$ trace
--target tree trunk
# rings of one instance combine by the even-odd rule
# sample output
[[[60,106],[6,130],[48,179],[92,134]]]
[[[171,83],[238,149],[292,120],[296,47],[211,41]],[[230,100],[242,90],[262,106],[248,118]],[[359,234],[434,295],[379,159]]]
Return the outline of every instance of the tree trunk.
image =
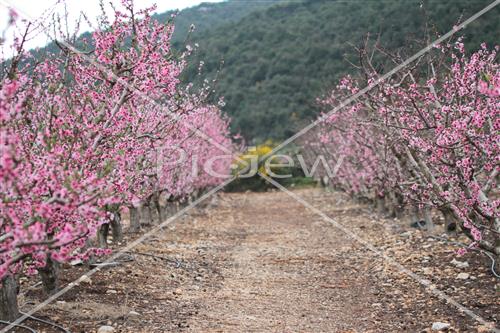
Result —
[[[378,196],[377,194],[375,201],[377,215],[384,215],[386,212],[385,202],[385,198],[382,196]]]
[[[119,208],[114,212],[113,213],[113,218],[110,223],[112,231],[113,241],[114,242],[121,242],[123,239],[123,231],[121,221],[121,217],[120,213]]]
[[[11,275],[4,277],[1,282],[2,286],[0,293],[0,320],[8,321],[11,322],[16,320],[19,316],[19,312],[17,300],[17,295],[18,287],[17,282],[15,277]]]
[[[179,212],[179,211],[183,209],[189,205],[191,204],[186,200],[187,201],[180,202],[182,203],[177,203],[176,209],[174,214]]]
[[[423,210],[423,218],[425,222],[426,228],[426,229],[430,231],[434,229],[434,224],[432,218],[431,211],[430,207],[425,206]]]
[[[153,224],[159,224],[163,222],[161,216],[159,198],[159,194],[156,192],[151,195],[149,202],[149,208],[150,212],[149,213]]]
[[[130,213],[130,222],[129,231],[132,232],[137,232],[141,229],[139,215],[139,208],[137,207],[129,207]]]
[[[167,220],[169,216],[168,213],[168,206],[160,206],[160,214],[162,223],[165,222],[166,218]]]
[[[410,215],[411,223],[419,222],[420,221],[420,217],[419,210],[416,206],[411,206],[410,209]]]
[[[108,247],[107,242],[107,240],[109,232],[109,223],[105,223],[107,224],[102,224],[99,228],[97,235],[98,241],[98,247],[102,248],[106,248]]]
[[[50,254],[47,254],[47,258],[45,267],[38,269],[42,282],[45,292],[49,295],[54,294],[58,289],[58,280],[59,264],[52,260]]]
[[[160,224],[160,220],[157,208],[156,209],[156,205],[152,204],[149,207],[148,205],[149,210],[149,214],[152,224]]]
[[[395,216],[396,218],[401,219],[405,216],[406,210],[404,198],[400,193],[394,193],[393,195],[394,199],[395,211],[394,210]]]
[[[165,208],[160,205],[159,200],[156,204],[156,208],[158,212],[158,216],[160,223],[160,224],[164,222],[165,222],[166,217],[165,212]]]
[[[176,212],[176,203],[174,203],[168,202],[164,208],[164,218],[167,219],[168,219],[173,216]]]
[[[452,212],[447,209],[442,209],[441,212],[444,218],[444,229],[446,233],[452,233],[457,231],[457,224]]]
[[[396,214],[396,207],[397,205],[394,199],[394,197],[392,193],[389,193],[385,198],[385,204],[386,216],[389,218],[394,218]]]
[[[139,208],[140,214],[139,212],[140,218],[140,224],[143,225],[150,225],[152,221],[152,219],[149,204],[144,204]]]

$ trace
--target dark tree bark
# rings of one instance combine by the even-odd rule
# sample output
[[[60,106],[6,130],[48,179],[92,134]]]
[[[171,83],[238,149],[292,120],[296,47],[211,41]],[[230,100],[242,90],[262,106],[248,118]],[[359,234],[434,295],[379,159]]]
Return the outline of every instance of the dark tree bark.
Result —
[[[20,316],[18,307],[17,298],[18,286],[16,278],[10,275],[3,278],[1,282],[2,287],[0,291],[0,320],[9,321],[11,322],[15,320]]]
[[[434,224],[432,219],[431,210],[429,207],[425,207],[423,210],[423,218],[425,222],[426,228],[428,230],[433,230],[434,228]]]
[[[160,223],[160,224],[164,222],[165,222],[166,219],[164,207],[162,207],[159,201],[156,204],[156,208],[158,212],[158,216]]]
[[[167,206],[160,206],[160,214],[162,222],[165,222],[166,218],[167,220],[169,216],[168,214],[168,210]]]
[[[154,204],[150,204],[152,205],[148,206],[149,210],[149,216],[152,224],[159,224],[160,222],[159,213],[158,215],[158,210],[157,210],[155,205]]]
[[[111,228],[112,230],[113,242],[121,242],[123,239],[123,230],[121,221],[121,217],[120,212],[118,207],[113,213],[113,218],[110,223]]]
[[[377,215],[384,215],[386,212],[385,197],[377,195],[375,201]]]
[[[402,219],[405,215],[405,205],[403,196],[398,193],[392,193],[393,216],[394,217],[400,219]]]
[[[143,225],[149,225],[152,223],[152,219],[150,210],[150,206],[149,203],[144,203],[146,204],[141,205],[139,209],[140,213],[139,212],[140,218],[140,224]]]
[[[450,210],[446,209],[442,209],[441,212],[444,218],[444,228],[446,233],[453,233],[457,231],[457,223],[452,212]]]
[[[165,220],[173,216],[178,210],[177,204],[173,202],[167,202],[166,206],[163,207],[163,215]]]
[[[38,269],[42,282],[43,287],[45,292],[49,295],[54,294],[58,289],[58,280],[59,264],[55,261],[51,259],[50,255],[48,253],[45,267]]]
[[[159,193],[155,192],[151,197],[150,202],[150,215],[154,224],[161,224],[163,221],[161,211]]]
[[[108,247],[107,240],[109,232],[109,227],[110,227],[109,223],[107,223],[102,225],[101,225],[97,234],[98,242],[98,247],[102,248],[106,248]]]
[[[414,206],[411,206],[410,209],[410,218],[412,223],[417,222],[421,220],[420,217],[420,213],[418,207]]]
[[[139,215],[139,208],[137,207],[129,207],[130,213],[130,222],[129,231],[132,232],[137,232],[141,229]]]

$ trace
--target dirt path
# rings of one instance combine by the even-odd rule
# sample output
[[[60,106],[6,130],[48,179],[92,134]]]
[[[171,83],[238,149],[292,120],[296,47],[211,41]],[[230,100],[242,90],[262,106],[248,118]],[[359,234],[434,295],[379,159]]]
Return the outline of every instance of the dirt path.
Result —
[[[100,273],[92,278],[92,284],[82,285],[45,310],[42,315],[72,328],[74,332],[91,332],[106,324],[114,326],[118,332],[418,332],[430,328],[434,321],[448,322],[460,332],[476,332],[479,324],[423,290],[417,283],[372,254],[282,192],[263,193],[225,194],[220,197],[216,206],[203,212],[192,213],[138,248],[136,252],[152,254],[166,258],[160,259],[135,254],[134,261]],[[469,270],[476,276],[466,281],[455,279],[455,275],[462,271],[448,264],[454,258],[453,249],[446,244],[430,240],[419,231],[406,232],[400,223],[378,224],[376,219],[365,207],[353,205],[343,195],[313,189],[297,191],[299,195],[323,209],[342,224],[347,225],[417,273],[430,279],[441,288],[491,322],[497,322],[500,309],[494,280],[488,273],[485,263],[470,255],[467,259],[472,262]],[[63,279],[69,281],[80,273],[73,269],[66,272]]]
[[[352,246],[351,242],[320,222],[299,204],[280,192],[261,195],[248,195],[235,201],[235,207],[226,210],[218,220],[225,221],[214,227],[215,238],[208,244],[211,248],[223,246],[222,252],[226,252],[221,271],[224,281],[221,288],[213,290],[199,300],[203,305],[198,316],[189,321],[193,331],[206,332],[234,331],[243,332],[332,332],[346,330],[351,327],[356,327],[364,331],[368,328],[371,315],[366,306],[375,299],[373,289],[369,281],[360,277],[361,273],[343,265],[344,255]]]

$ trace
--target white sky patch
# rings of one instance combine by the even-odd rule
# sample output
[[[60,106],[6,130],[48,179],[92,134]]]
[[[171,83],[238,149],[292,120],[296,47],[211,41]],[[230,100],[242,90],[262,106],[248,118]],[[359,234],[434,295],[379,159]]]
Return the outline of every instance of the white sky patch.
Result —
[[[101,14],[99,0],[68,0],[64,1],[50,0],[6,0],[0,2],[0,33],[4,31],[9,19],[9,15],[8,4],[31,17],[36,18],[42,16],[46,17],[51,11],[62,15],[64,12],[64,2],[66,5],[67,11],[69,15],[68,20],[69,31],[72,32],[75,28],[78,19],[82,12],[86,15],[93,25],[96,23],[96,17]],[[135,8],[140,9],[150,7],[155,4],[157,5],[156,13],[161,13],[169,10],[182,9],[198,5],[203,2],[220,2],[224,0],[134,0]],[[45,46],[50,40],[43,32],[32,36],[27,44],[27,49]],[[79,30],[81,33],[92,30],[90,25],[83,21]],[[8,45],[12,44],[12,28],[5,35],[6,41],[3,45]],[[105,7],[109,9],[110,0],[104,0]],[[111,1],[117,6],[121,2],[117,0]],[[17,22],[21,26],[21,22]]]

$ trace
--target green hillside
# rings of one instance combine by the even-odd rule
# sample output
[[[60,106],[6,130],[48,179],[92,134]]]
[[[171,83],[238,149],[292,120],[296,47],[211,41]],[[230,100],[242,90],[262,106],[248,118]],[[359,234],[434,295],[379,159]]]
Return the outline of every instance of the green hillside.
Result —
[[[283,1],[284,0],[275,0],[253,1],[241,0],[235,1],[234,0],[215,3],[203,3],[197,6],[185,9],[179,12],[175,18],[175,31],[172,39],[174,46],[179,47],[183,46],[192,24],[195,27],[194,36],[206,31],[212,29],[228,24],[237,22],[254,11],[261,10]],[[164,22],[169,20],[173,12],[168,12],[160,14],[154,15],[157,20]]]
[[[354,54],[352,44],[358,44],[368,31],[373,35],[380,33],[383,45],[392,49],[412,44],[415,39],[424,36],[425,21],[435,23],[433,30],[442,33],[447,32],[461,17],[466,18],[488,5],[490,0],[425,1],[429,19],[425,19],[420,0],[341,1],[327,0],[306,0],[283,3],[249,13],[240,20],[194,34],[193,38],[200,46],[195,58],[195,62],[184,75],[188,81],[214,78],[224,59],[224,65],[216,86],[216,95],[225,97],[226,105],[225,110],[233,119],[233,132],[240,132],[248,139],[259,141],[268,138],[280,139],[290,136],[319,112],[314,99],[331,87],[339,77],[353,69],[345,59],[345,54]],[[497,20],[500,9],[496,8],[472,24],[465,30],[468,47],[475,48],[482,40],[491,43],[498,42],[499,25]],[[206,63],[202,75],[198,75],[197,64],[200,60]],[[230,9],[229,3],[219,7],[221,18],[226,16],[222,12]]]

